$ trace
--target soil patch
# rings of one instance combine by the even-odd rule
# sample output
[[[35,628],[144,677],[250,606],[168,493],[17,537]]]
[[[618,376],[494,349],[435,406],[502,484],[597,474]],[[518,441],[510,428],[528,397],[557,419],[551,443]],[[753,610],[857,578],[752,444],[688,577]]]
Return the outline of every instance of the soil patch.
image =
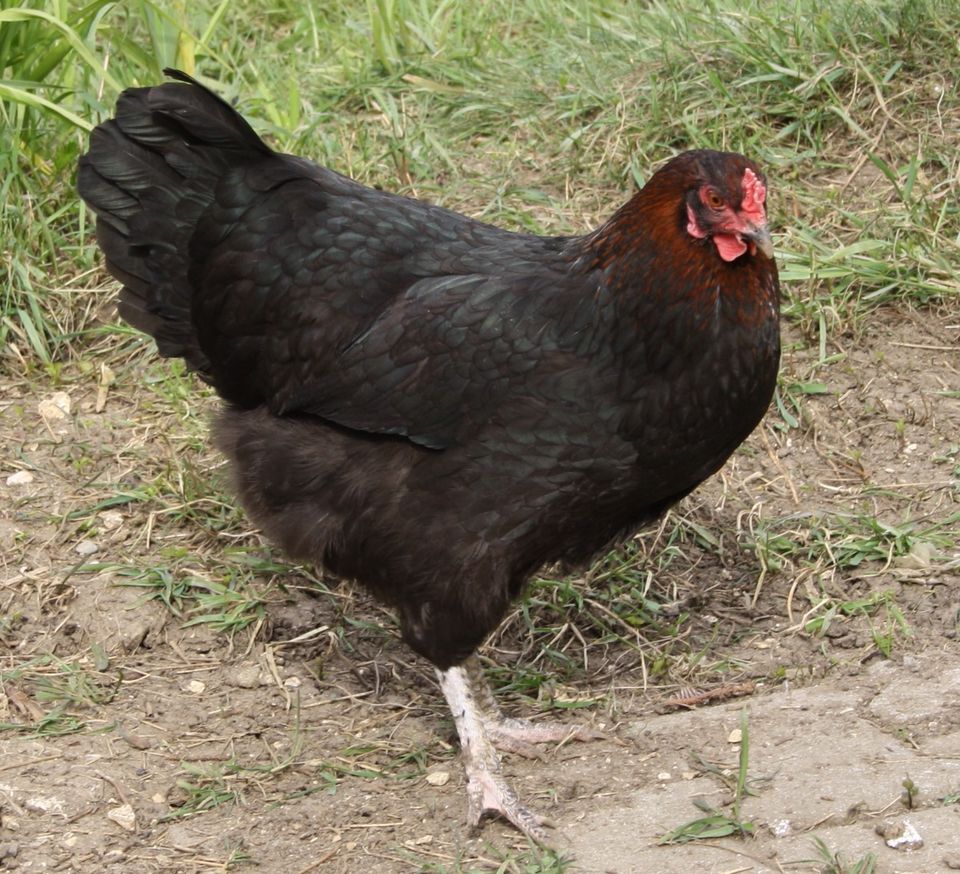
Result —
[[[0,868],[33,871],[210,872],[250,862],[271,873],[520,870],[532,851],[501,823],[489,823],[478,839],[466,833],[464,788],[451,726],[429,669],[400,644],[384,611],[347,587],[281,566],[219,491],[218,460],[186,422],[203,416],[206,400],[161,379],[146,386],[135,361],[98,400],[98,374],[67,373],[59,386],[3,385],[0,533]],[[505,768],[522,796],[560,825],[558,847],[576,856],[575,870],[596,872],[825,870],[813,838],[851,863],[872,852],[878,872],[934,872],[960,868],[960,552],[960,414],[956,313],[878,312],[859,337],[839,337],[825,349],[829,362],[789,334],[780,406],[720,474],[632,546],[639,579],[650,578],[661,624],[636,631],[638,646],[576,636],[577,616],[558,632],[556,646],[577,667],[564,675],[530,648],[528,627],[517,612],[489,649],[491,659],[517,672],[556,674],[553,704],[587,704],[576,715],[608,730],[608,740],[547,750],[543,763],[507,757]],[[750,743],[748,794],[739,810],[754,836],[658,846],[662,835],[702,815],[696,800],[729,814],[741,708],[747,707]],[[250,574],[244,602],[229,603],[218,568],[225,555]],[[192,610],[198,593],[220,597],[221,623]],[[537,710],[537,702],[504,695],[508,710]],[[157,498],[158,480],[182,496],[174,506]],[[889,846],[908,825],[923,841]]]

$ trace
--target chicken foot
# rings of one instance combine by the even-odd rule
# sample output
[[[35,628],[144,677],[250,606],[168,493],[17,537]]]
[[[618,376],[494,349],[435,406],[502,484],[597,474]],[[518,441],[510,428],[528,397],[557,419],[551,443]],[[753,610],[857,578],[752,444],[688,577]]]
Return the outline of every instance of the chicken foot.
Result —
[[[467,670],[465,666],[456,666],[443,671],[437,670],[439,683],[452,713],[460,741],[462,757],[467,778],[468,812],[468,825],[476,829],[486,816],[499,814],[530,838],[542,844],[547,843],[546,821],[521,803],[515,791],[504,779],[499,757],[491,741],[473,688],[474,672]]]
[[[496,747],[531,757],[540,757],[531,744],[564,740],[568,738],[587,740],[603,736],[588,729],[556,725],[542,725],[503,716],[483,675],[478,658],[474,655],[458,666],[437,673],[440,685],[453,715],[461,746],[461,753],[468,782],[468,824],[476,829],[485,817],[499,814],[532,839],[542,844],[549,842],[545,826],[553,826],[550,822],[521,803],[517,794],[504,778]]]

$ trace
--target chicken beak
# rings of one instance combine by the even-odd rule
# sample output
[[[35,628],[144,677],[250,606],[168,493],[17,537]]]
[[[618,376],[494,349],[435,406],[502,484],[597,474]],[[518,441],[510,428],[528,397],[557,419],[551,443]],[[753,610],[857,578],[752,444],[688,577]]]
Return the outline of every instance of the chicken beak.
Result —
[[[747,232],[743,232],[742,235],[745,239],[752,241],[763,254],[772,259],[774,256],[774,248],[772,239],[769,231],[764,224],[759,226],[751,226]]]

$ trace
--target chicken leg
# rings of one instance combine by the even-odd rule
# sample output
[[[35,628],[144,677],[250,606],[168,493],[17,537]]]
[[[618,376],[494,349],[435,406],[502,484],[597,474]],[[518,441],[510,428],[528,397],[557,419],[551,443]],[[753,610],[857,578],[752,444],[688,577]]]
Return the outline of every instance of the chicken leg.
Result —
[[[547,842],[546,826],[553,826],[550,822],[521,803],[516,793],[504,778],[496,747],[530,757],[540,757],[531,744],[561,741],[567,739],[590,740],[604,735],[586,728],[540,724],[504,717],[484,676],[477,656],[473,655],[462,664],[437,673],[440,686],[451,710],[458,733],[468,784],[468,824],[476,829],[486,816],[499,814],[532,839],[542,844]]]

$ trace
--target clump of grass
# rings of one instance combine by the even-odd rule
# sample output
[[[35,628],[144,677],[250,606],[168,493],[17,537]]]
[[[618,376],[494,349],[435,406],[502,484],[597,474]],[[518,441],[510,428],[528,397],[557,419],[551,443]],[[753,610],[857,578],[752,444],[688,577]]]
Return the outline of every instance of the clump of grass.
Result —
[[[956,518],[950,517],[931,523],[922,523],[908,519],[894,525],[872,515],[836,513],[803,513],[768,522],[755,528],[748,546],[754,550],[768,569],[778,570],[786,566],[814,566],[818,569],[851,570],[872,562],[882,562],[886,567],[895,559],[909,554],[918,544],[947,545],[952,542]]]
[[[638,669],[646,680],[661,681],[687,661],[690,667],[698,659],[690,654],[689,623],[692,607],[689,594],[683,591],[673,565],[686,568],[706,553],[720,559],[724,554],[724,543],[691,512],[666,514],[657,530],[644,533],[596,561],[585,573],[565,575],[555,567],[532,580],[525,597],[517,603],[491,641],[492,648],[510,653],[508,669],[503,666],[504,659],[495,659],[488,672],[499,691],[517,693],[552,708],[575,709],[596,704],[592,697],[572,698],[556,694],[556,684],[608,679],[614,674]]]
[[[803,625],[804,630],[809,634],[820,637],[825,636],[835,620],[845,617],[866,617],[870,623],[873,642],[879,652],[886,658],[890,658],[894,646],[898,641],[911,636],[912,632],[902,611],[897,605],[891,592],[883,591],[862,599],[846,600],[837,600],[825,597],[817,607],[811,610]],[[873,619],[878,613],[881,617],[879,623]]]
[[[506,850],[489,845],[485,847],[483,869],[494,871],[498,874],[562,874],[571,869],[575,860],[556,850],[533,846],[525,850]],[[420,865],[419,870],[427,874],[472,874],[480,869],[475,861],[457,862],[449,865],[431,860],[414,859]],[[408,851],[405,855],[411,855]]]
[[[123,681],[122,671],[111,677],[106,672],[109,662],[101,646],[94,644],[90,652],[70,661],[51,654],[38,656],[9,670],[0,671],[0,683],[9,688],[8,695],[16,700],[18,710],[26,717],[20,722],[0,722],[0,731],[11,731],[35,737],[65,735],[87,730],[88,725],[79,713],[112,703]]]
[[[68,712],[68,706],[65,702],[57,705],[50,710],[41,714],[37,720],[31,723],[5,722],[0,722],[0,731],[11,731],[20,733],[28,737],[54,737],[78,733],[87,730],[87,724],[76,715]]]
[[[104,564],[86,565],[85,571],[109,571],[117,575],[119,585],[143,590],[145,600],[159,600],[168,610],[183,621],[183,626],[204,625],[218,632],[233,634],[263,620],[267,601],[258,578],[267,574],[267,592],[273,579],[288,572],[289,568],[269,560],[250,560],[246,550],[227,550],[212,562],[218,579],[211,579],[209,570],[198,564],[195,557],[181,547],[164,550],[168,561],[153,566]],[[231,555],[240,555],[240,562],[231,560]]]
[[[820,860],[811,860],[821,862],[820,874],[874,874],[877,862],[875,854],[867,853],[857,861],[848,863],[844,861],[841,852],[833,852],[821,838],[815,836],[812,840]]]
[[[241,798],[240,792],[232,786],[231,776],[225,768],[218,763],[200,765],[184,761],[182,767],[186,775],[176,781],[177,797],[172,811],[161,818],[161,822],[191,817],[213,809],[223,805],[237,803]]]
[[[748,793],[749,741],[749,727],[746,708],[741,710],[740,725],[740,744],[736,777],[732,792],[731,809],[729,814],[712,807],[702,798],[695,799],[694,804],[707,815],[684,824],[672,830],[660,838],[659,844],[687,843],[693,841],[732,836],[746,837],[754,833],[756,825],[741,818],[741,805],[744,798]]]

